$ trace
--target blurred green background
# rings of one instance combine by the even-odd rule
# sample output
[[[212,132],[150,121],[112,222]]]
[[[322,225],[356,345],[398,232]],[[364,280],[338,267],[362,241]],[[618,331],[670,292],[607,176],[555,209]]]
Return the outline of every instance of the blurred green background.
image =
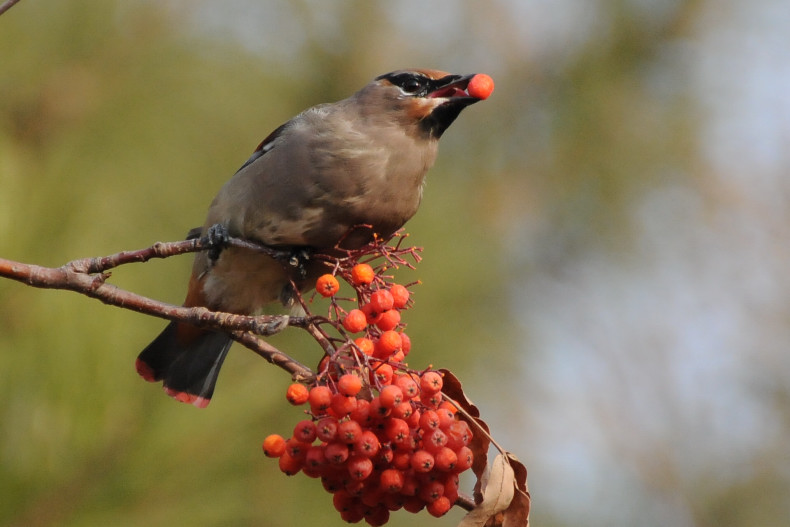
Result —
[[[675,0],[435,1],[102,1],[42,2],[24,0],[0,18],[0,256],[49,266],[181,238],[202,220],[212,196],[271,130],[307,106],[345,97],[382,72],[412,66],[491,74],[498,86],[491,99],[466,110],[444,137],[439,160],[429,176],[422,208],[409,226],[414,244],[425,246],[414,307],[405,317],[414,345],[412,366],[431,363],[456,371],[499,440],[528,465],[535,525],[711,526],[786,525],[790,514],[790,294],[788,236],[790,93],[790,10],[782,0]],[[134,357],[163,326],[163,322],[65,292],[38,290],[0,279],[0,524],[25,526],[152,525],[343,525],[319,483],[305,477],[285,478],[259,449],[268,433],[289,431],[300,416],[282,398],[289,377],[242,348],[233,347],[210,408],[202,411],[174,402],[134,373]],[[111,283],[176,304],[183,298],[190,257],[118,268]],[[301,335],[282,335],[274,342],[308,364],[317,360],[317,348]],[[463,514],[455,510],[441,520],[399,512],[391,525],[455,525]]]

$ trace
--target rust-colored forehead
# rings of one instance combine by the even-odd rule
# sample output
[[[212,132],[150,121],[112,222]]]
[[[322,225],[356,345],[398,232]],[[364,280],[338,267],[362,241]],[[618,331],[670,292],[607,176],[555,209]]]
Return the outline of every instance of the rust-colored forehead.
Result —
[[[439,70],[431,69],[424,69],[416,68],[412,70],[409,70],[420,73],[430,78],[435,79],[439,79],[446,76],[451,75],[450,73]]]

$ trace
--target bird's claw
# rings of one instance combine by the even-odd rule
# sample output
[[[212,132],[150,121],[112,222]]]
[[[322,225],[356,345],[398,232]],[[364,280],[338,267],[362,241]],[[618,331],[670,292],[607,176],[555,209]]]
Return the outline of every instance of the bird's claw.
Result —
[[[301,279],[306,278],[307,274],[306,266],[311,257],[311,253],[309,249],[305,248],[298,248],[293,250],[292,250],[287,262],[289,266],[295,269]]]
[[[208,246],[208,257],[213,264],[218,259],[223,249],[227,246],[229,239],[229,235],[226,227],[221,224],[215,224],[209,227],[204,238],[205,242]]]

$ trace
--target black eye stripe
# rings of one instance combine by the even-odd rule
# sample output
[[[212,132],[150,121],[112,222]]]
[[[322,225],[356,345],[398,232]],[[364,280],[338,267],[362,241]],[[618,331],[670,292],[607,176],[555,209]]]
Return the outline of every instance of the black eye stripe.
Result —
[[[390,74],[379,77],[387,80],[394,85],[397,86],[407,93],[416,96],[422,96],[428,93],[431,82],[431,80],[423,75],[415,73],[404,73]]]

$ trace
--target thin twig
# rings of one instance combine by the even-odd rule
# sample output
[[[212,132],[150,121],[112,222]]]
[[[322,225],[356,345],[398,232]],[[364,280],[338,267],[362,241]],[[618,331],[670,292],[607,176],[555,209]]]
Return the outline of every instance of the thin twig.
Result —
[[[21,0],[7,0],[1,5],[0,6],[0,15],[1,15],[7,11]]]

